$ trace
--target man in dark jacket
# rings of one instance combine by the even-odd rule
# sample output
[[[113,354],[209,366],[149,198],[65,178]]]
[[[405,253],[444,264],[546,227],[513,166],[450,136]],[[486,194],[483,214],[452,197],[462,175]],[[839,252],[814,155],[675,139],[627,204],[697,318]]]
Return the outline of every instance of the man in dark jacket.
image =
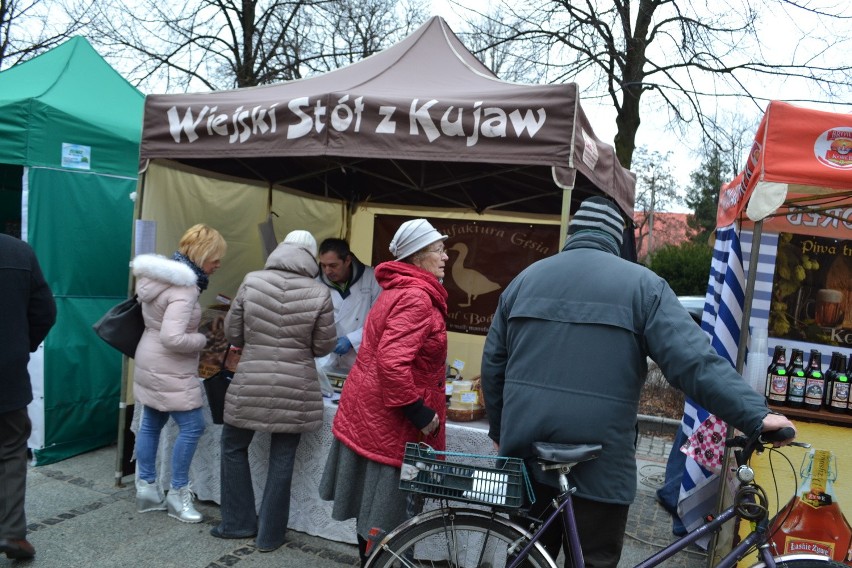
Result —
[[[56,306],[51,292],[44,278],[32,248],[24,242],[0,233],[0,329],[0,390],[4,394],[0,399],[0,552],[5,552],[7,558],[32,558],[35,554],[34,548],[26,539],[25,496],[27,464],[27,442],[32,429],[26,406],[34,399],[27,367],[30,353],[35,351],[46,336],[56,319]]]
[[[716,354],[666,282],[646,268],[618,257],[625,225],[616,204],[600,196],[585,200],[570,222],[567,243],[561,253],[534,263],[514,279],[502,294],[485,344],[481,373],[491,437],[498,445],[500,455],[530,458],[534,441],[561,443],[599,443],[604,447],[599,458],[576,466],[570,477],[576,489],[574,503],[586,567],[616,566],[620,557],[629,504],[634,500],[636,488],[635,435],[639,399],[649,356],[659,365],[668,381],[724,420],[750,435],[758,430],[774,430],[793,425],[781,415],[770,414],[763,397],[754,392],[725,359]],[[549,484],[555,481],[541,477],[533,481],[537,499],[532,512],[541,513],[559,490]],[[554,524],[545,544],[555,559],[561,544],[561,526]]]

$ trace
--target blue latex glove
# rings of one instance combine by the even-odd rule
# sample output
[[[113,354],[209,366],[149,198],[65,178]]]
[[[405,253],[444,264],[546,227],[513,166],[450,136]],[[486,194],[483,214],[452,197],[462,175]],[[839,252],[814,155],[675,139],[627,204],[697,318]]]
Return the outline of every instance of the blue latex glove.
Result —
[[[344,355],[352,349],[352,345],[349,339],[345,336],[338,338],[336,348],[332,351],[336,354],[340,355]]]

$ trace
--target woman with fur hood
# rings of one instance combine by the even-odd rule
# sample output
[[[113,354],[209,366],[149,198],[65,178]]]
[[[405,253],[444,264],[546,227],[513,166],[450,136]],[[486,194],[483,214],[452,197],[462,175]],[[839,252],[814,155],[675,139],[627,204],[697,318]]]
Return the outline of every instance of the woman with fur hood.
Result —
[[[208,287],[208,277],[219,268],[227,246],[221,234],[206,225],[199,224],[188,229],[181,239],[177,250],[171,259],[156,254],[142,254],[133,259],[131,266],[136,280],[136,293],[141,304],[145,329],[135,352],[134,397],[142,405],[142,416],[136,437],[137,479],[137,512],[168,510],[168,515],[183,522],[196,523],[202,521],[202,515],[194,508],[192,495],[189,489],[189,467],[204,427],[201,386],[197,373],[199,354],[207,344],[207,336],[197,331],[202,314],[198,296]],[[166,497],[158,481],[156,459],[160,433],[170,416],[179,426],[171,461],[171,488]]]

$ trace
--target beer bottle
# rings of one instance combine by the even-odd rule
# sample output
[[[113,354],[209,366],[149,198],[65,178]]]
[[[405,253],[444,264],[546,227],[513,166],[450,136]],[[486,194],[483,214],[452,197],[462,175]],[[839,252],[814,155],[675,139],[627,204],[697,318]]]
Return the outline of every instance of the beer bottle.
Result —
[[[836,367],[837,371],[835,372],[829,393],[828,410],[833,413],[844,413],[848,408],[850,393],[850,381],[846,369],[847,356],[842,354],[838,354],[838,361]]]
[[[807,369],[805,375],[806,380],[804,406],[807,410],[817,411],[821,410],[825,387],[825,378],[822,371],[821,360],[821,353],[815,349],[810,350],[810,356]]]
[[[783,406],[786,400],[788,387],[789,378],[787,374],[786,365],[785,348],[780,345],[776,345],[774,349],[773,357],[767,372],[766,396],[769,404],[777,406]]]
[[[800,408],[804,406],[805,386],[806,381],[805,376],[805,372],[803,364],[803,351],[800,349],[792,349],[790,362],[787,368],[787,374],[789,378],[789,385],[787,395],[787,406],[796,408]]]
[[[848,380],[847,384],[852,383],[852,354],[849,357],[849,364],[846,369],[845,374]],[[847,403],[852,403],[852,390],[850,390],[847,399]],[[846,412],[852,415],[852,404],[847,404],[847,408]]]
[[[828,368],[825,373],[825,384],[823,398],[823,407],[827,409],[830,407],[833,385],[837,372],[838,360],[840,353],[835,351],[832,354]]]

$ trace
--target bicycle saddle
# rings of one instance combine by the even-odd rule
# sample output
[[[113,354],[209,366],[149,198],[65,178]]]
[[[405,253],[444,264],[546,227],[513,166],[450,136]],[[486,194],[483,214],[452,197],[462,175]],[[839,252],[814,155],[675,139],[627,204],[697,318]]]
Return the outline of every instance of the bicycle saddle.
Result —
[[[539,460],[555,463],[575,464],[597,458],[601,454],[602,448],[602,444],[563,444],[543,442],[533,442],[533,448],[536,456]]]

